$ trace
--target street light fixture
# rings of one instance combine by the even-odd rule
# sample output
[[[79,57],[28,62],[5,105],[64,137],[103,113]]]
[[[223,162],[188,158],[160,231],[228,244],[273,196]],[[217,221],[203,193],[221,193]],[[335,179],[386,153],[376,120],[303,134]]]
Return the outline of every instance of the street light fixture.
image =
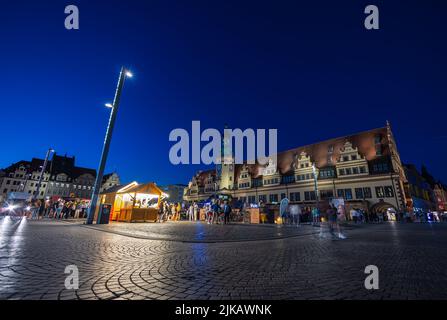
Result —
[[[115,123],[118,109],[120,101],[125,78],[130,78],[133,76],[131,72],[122,66],[120,73],[114,99],[112,104],[108,103],[107,102],[106,106],[112,109],[110,116],[103,147],[100,161],[96,178],[92,194],[91,202],[88,211],[87,219],[86,224],[92,224],[98,202],[100,187],[101,189],[102,180],[106,163],[111,141],[113,130]]]

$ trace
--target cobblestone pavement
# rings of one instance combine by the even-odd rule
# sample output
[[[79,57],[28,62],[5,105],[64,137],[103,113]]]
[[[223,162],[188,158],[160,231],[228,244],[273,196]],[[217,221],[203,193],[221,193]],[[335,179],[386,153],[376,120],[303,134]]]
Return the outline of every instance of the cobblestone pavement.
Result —
[[[124,226],[126,231],[159,228],[156,232],[160,237],[183,240],[188,238],[201,239],[190,230],[202,232],[215,242],[187,242],[143,239],[111,233],[117,225],[99,231],[74,223],[65,223],[50,221],[14,221],[9,218],[0,219],[0,299],[7,299],[447,299],[447,224],[387,224],[362,226],[347,230],[348,240],[321,239],[311,231],[319,229],[308,226],[298,230],[270,228],[261,226],[198,226],[186,223],[173,223],[145,226],[133,224]],[[364,267],[371,264],[377,265],[380,272],[380,290],[371,291],[364,289]],[[79,290],[65,290],[65,266],[74,264],[79,267],[80,285]],[[230,234],[241,240],[253,240],[257,241],[220,242]],[[280,233],[290,236],[283,239]]]
[[[189,242],[215,242],[252,241],[276,239],[293,237],[305,234],[311,234],[317,231],[306,225],[298,226],[287,226],[264,224],[266,225],[233,224],[229,225],[215,224],[211,225],[200,222],[192,222],[182,221],[180,222],[170,222],[161,224],[157,223],[119,223],[115,222],[107,225],[93,225],[92,228],[99,230],[111,232],[123,235],[152,240],[163,240]]]

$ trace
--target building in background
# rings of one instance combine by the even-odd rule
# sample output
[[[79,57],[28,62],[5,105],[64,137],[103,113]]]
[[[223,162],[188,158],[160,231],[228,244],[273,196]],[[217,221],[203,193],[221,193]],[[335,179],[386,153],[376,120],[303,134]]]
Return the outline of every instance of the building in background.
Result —
[[[43,159],[34,158],[30,161],[19,161],[6,168],[1,171],[0,182],[0,200],[5,200],[9,192],[24,192],[30,194],[30,196],[35,195],[38,200],[47,197],[77,198],[84,199],[90,199],[97,171],[93,169],[75,166],[75,157],[61,156],[54,154],[51,160],[48,161],[39,190],[39,194],[36,194],[39,179],[44,161]],[[107,188],[120,183],[118,175],[115,173],[104,176],[103,182]]]
[[[407,206],[408,210],[412,212],[418,216],[422,214],[426,214],[431,211],[435,211],[437,208],[437,203],[435,194],[429,183],[425,177],[419,172],[415,165],[411,164],[405,164],[404,166],[406,174],[408,181],[406,185],[405,190],[407,197]]]
[[[112,187],[121,185],[120,179],[118,174],[115,172],[112,173],[104,175],[100,191],[101,193],[106,191]]]
[[[179,203],[183,202],[183,198],[185,190],[186,187],[187,189],[187,185],[183,184],[172,184],[170,185],[162,186],[159,188],[169,196],[168,201],[171,202],[175,203]]]
[[[342,198],[348,207],[360,208],[370,212],[385,213],[389,210],[400,211],[406,207],[406,196],[404,190],[406,177],[389,123],[384,127],[326,141],[278,153],[276,162],[271,158],[267,165],[253,164],[235,164],[231,161],[220,168],[199,172],[192,178],[185,191],[185,201],[202,201],[217,195],[226,195],[249,204],[278,204],[281,199],[288,198],[291,202],[310,207],[327,202],[335,198]],[[316,176],[318,189],[316,191],[314,178]],[[313,165],[316,169],[314,176]]]

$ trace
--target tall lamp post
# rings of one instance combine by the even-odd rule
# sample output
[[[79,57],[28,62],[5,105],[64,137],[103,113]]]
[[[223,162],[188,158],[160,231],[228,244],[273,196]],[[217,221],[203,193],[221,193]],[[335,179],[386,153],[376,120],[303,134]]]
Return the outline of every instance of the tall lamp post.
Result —
[[[54,152],[54,149],[50,148],[49,148],[46,155],[39,177],[35,193],[33,195],[32,200],[35,200],[37,197],[39,193],[42,181],[50,155]]]
[[[317,172],[315,164],[312,164],[312,169],[314,180],[314,186],[316,201],[316,205],[318,209],[319,203],[318,184],[317,179]]]
[[[95,182],[92,194],[91,202],[88,211],[87,219],[86,224],[92,224],[97,205],[100,190],[103,176],[111,141],[114,126],[120,101],[122,91],[124,83],[126,77],[131,78],[133,74],[122,66],[120,73],[114,99],[112,104],[106,104],[106,106],[111,108],[111,112],[107,129],[103,147],[100,161],[98,171]]]

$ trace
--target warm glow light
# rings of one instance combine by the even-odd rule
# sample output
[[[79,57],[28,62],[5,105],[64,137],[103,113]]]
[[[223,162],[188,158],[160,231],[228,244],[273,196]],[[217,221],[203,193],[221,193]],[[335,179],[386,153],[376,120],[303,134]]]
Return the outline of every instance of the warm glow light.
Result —
[[[134,181],[128,185],[125,186],[117,191],[115,192],[118,193],[122,193],[131,188],[139,184],[135,181]]]
[[[106,103],[105,106],[109,108],[113,108],[113,105],[110,103]]]
[[[126,71],[125,74],[128,78],[132,78],[133,76],[133,75],[130,71]]]
[[[8,211],[12,211],[17,207],[14,205],[8,205],[7,209]]]
[[[30,211],[31,207],[29,206],[27,206],[26,209],[28,211]]]

